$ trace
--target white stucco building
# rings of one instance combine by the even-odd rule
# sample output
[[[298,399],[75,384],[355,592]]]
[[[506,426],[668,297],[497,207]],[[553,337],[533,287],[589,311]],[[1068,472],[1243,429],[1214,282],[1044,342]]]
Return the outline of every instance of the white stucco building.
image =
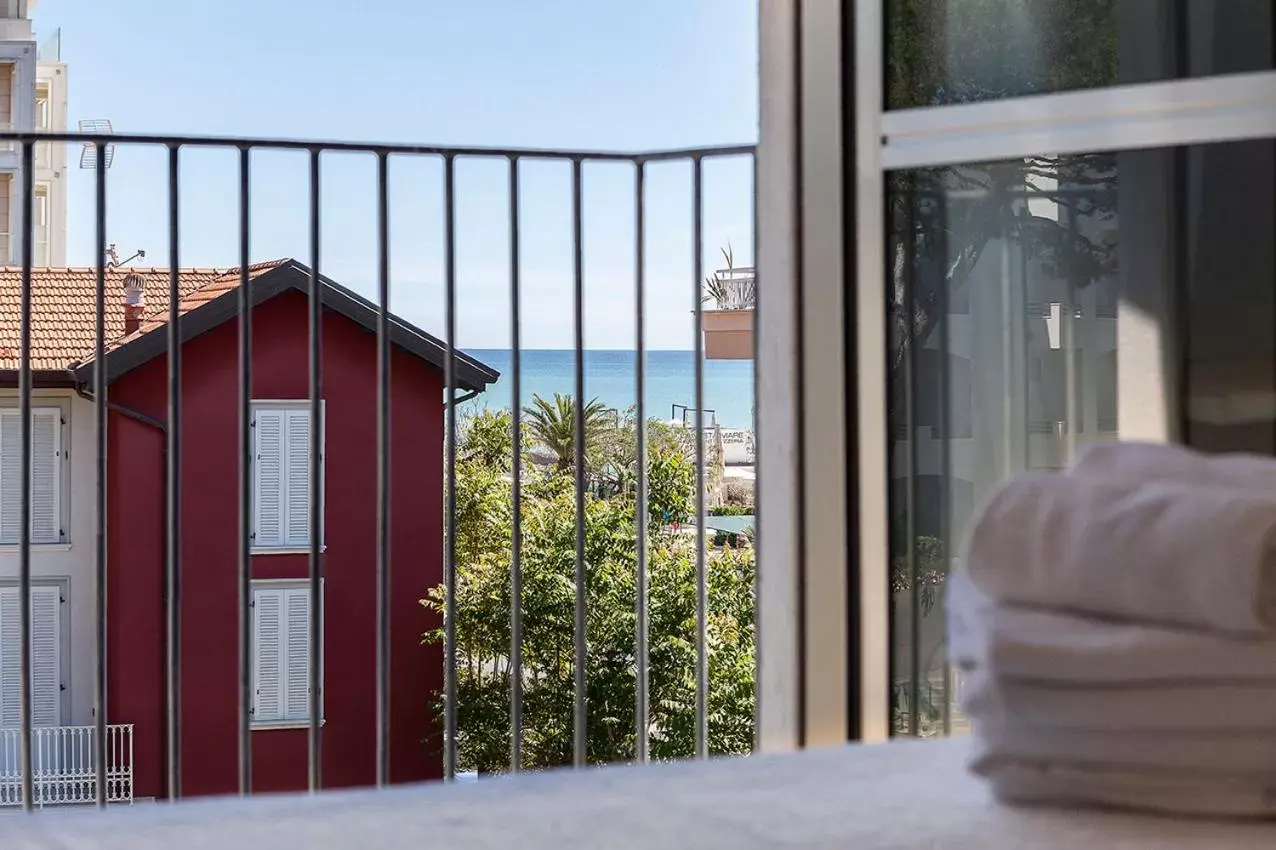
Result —
[[[67,70],[60,57],[60,35],[56,33],[39,43],[29,15],[38,0],[0,0],[0,129],[10,132],[65,131],[68,125],[67,96]],[[46,143],[35,147],[34,201],[33,210],[34,240],[32,266],[66,267],[67,146]],[[11,143],[0,143],[0,262],[17,265],[22,262],[20,234],[22,217],[21,146]]]

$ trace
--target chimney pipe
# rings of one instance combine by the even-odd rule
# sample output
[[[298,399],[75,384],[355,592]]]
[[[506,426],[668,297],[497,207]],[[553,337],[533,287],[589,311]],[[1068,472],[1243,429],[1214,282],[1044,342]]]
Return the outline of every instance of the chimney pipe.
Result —
[[[138,330],[142,313],[144,308],[144,294],[146,279],[142,274],[130,273],[124,277],[123,284],[125,295],[124,335],[130,335]]]

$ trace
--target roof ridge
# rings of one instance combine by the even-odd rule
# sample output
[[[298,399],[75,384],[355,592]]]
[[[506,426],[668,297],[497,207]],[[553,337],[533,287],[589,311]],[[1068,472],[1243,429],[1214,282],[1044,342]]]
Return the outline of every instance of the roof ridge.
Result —
[[[201,275],[215,275],[220,276],[241,271],[242,267],[237,265],[228,267],[192,267],[179,266],[177,270],[179,274]],[[41,266],[30,269],[33,274],[69,273],[97,274],[98,267],[70,266]],[[109,274],[115,273],[124,274],[138,272],[153,274],[169,274],[172,267],[120,266],[105,270]],[[276,267],[292,261],[289,256],[276,259],[251,263],[247,266],[250,271]],[[0,273],[13,272],[21,273],[24,266],[7,264],[0,266]]]

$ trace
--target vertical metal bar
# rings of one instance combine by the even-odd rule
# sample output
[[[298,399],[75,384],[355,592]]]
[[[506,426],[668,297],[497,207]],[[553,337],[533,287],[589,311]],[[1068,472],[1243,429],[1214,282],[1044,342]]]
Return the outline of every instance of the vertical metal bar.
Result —
[[[251,551],[252,541],[252,491],[254,444],[252,410],[252,299],[250,289],[250,179],[251,147],[245,145],[239,149],[240,207],[239,235],[240,243],[240,283],[237,295],[238,314],[239,448],[238,631],[239,665],[238,675],[239,691],[238,741],[239,793],[244,796],[252,792],[251,720],[253,695],[252,622],[251,612],[252,596]]]
[[[933,200],[936,211],[936,237],[938,241],[935,255],[940,261],[927,271],[936,277],[938,288],[936,308],[939,317],[937,330],[938,344],[943,365],[940,369],[938,389],[937,422],[940,428],[938,447],[941,487],[939,516],[944,576],[949,574],[952,564],[952,443],[955,433],[951,417],[951,370],[949,366],[951,313],[949,284],[945,273],[948,261],[947,229],[943,218],[949,214],[947,200],[941,190]],[[953,671],[945,642],[945,652],[942,688],[942,727],[945,737],[952,733]],[[916,241],[910,233],[907,244],[911,250]]]
[[[796,2],[793,6],[793,86],[798,95],[793,97],[793,183],[799,194],[793,207],[791,240],[794,247],[793,270],[794,322],[795,393],[799,403],[795,412],[794,433],[794,460],[796,468],[794,502],[796,526],[795,556],[797,661],[796,680],[796,736],[798,748],[806,748],[808,735],[807,705],[808,677],[807,617],[808,609],[806,590],[808,582],[807,555],[808,550],[806,473],[808,460],[805,407],[806,389],[805,302],[805,205],[801,193],[805,180],[804,136],[805,114],[801,93],[805,91],[803,67],[803,32],[804,4]]]
[[[574,317],[574,415],[575,541],[574,682],[573,763],[577,768],[587,764],[587,648],[585,536],[585,409],[583,296],[584,292],[583,243],[582,159],[575,157],[572,161],[572,210],[574,289],[573,305]]]
[[[104,807],[107,801],[106,772],[106,717],[107,585],[107,411],[107,390],[104,364],[105,356],[105,256],[107,248],[106,219],[106,171],[104,165],[104,145],[98,143],[96,153],[96,281],[95,304],[96,316],[94,362],[95,474],[95,602],[94,737],[95,800],[98,807]]]
[[[310,608],[309,659],[308,789],[313,794],[322,788],[321,734],[322,690],[321,664],[323,628],[321,531],[323,519],[322,455],[324,426],[322,400],[321,367],[321,340],[322,298],[320,274],[320,228],[321,148],[311,148],[310,153],[310,218],[311,266],[308,284],[309,402],[310,416],[309,476],[310,486],[309,515],[309,586]]]
[[[917,474],[918,464],[916,406],[917,398],[917,336],[915,332],[916,289],[914,277],[916,269],[912,242],[915,229],[916,187],[917,173],[905,176],[900,186],[905,208],[903,232],[896,237],[903,243],[904,256],[901,302],[903,343],[905,347],[903,362],[904,379],[902,412],[906,445],[904,478],[905,482],[905,536],[906,566],[909,584],[909,637],[908,734],[917,737],[920,730],[921,667],[920,636],[921,602],[917,556]]]
[[[696,524],[696,714],[695,746],[697,758],[708,758],[708,698],[709,684],[707,627],[708,621],[708,585],[706,555],[705,473],[703,303],[701,281],[704,267],[703,250],[703,161],[697,156],[692,159],[693,175],[693,257],[694,379],[696,441],[695,446],[696,488],[695,494]]]
[[[752,333],[751,357],[753,365],[751,387],[752,403],[750,424],[753,432],[755,481],[754,480],[755,532],[753,551],[755,559],[753,589],[755,600],[761,600],[762,588],[760,564],[756,561],[761,556],[762,514],[762,492],[764,473],[759,450],[762,436],[757,411],[759,395],[759,332]],[[760,604],[755,609],[754,626],[755,664],[753,735],[752,750],[756,752],[761,750],[762,738],[760,718],[763,707],[762,669],[764,640]],[[760,315],[761,294],[760,230],[757,211],[758,199],[759,171],[757,157],[755,153],[750,155],[752,183],[751,235],[754,248],[755,298],[755,326]],[[848,451],[853,451],[853,444],[848,441]]]
[[[32,430],[31,318],[33,237],[34,168],[32,143],[24,140],[22,150],[22,239],[23,243],[20,303],[19,408],[21,424],[21,481],[19,555],[19,590],[21,641],[21,686],[19,692],[20,720],[20,760],[23,809],[29,811],[33,808],[32,706],[31,656],[32,647],[31,592],[31,498],[30,487],[32,468],[31,448]]]
[[[636,554],[636,728],[635,757],[640,764],[649,761],[650,727],[649,673],[648,552],[648,509],[647,428],[645,401],[646,378],[645,293],[645,162],[640,160],[636,166],[635,203],[635,323],[636,459],[637,495],[635,512],[637,529]]]
[[[509,179],[510,211],[511,374],[512,482],[511,615],[510,714],[511,736],[511,772],[518,772],[522,766],[523,637],[522,632],[522,583],[521,560],[522,534],[521,512],[522,504],[521,479],[522,474],[521,361],[520,213],[519,162],[518,157],[511,157]]]
[[[445,583],[445,652],[444,667],[445,687],[444,778],[449,781],[455,778],[457,763],[457,748],[456,587],[457,574],[455,561],[456,549],[455,533],[456,515],[456,405],[455,352],[456,330],[455,303],[456,280],[455,257],[455,161],[453,155],[444,155],[445,344],[444,380],[447,411],[445,442],[446,481],[445,508],[445,557],[444,561]]]
[[[1067,302],[1060,311],[1061,343],[1065,358],[1065,447],[1067,463],[1071,464],[1076,458],[1081,417],[1078,413],[1078,403],[1079,392],[1076,355],[1077,351],[1076,329],[1077,323],[1076,306],[1080,301],[1081,288],[1078,284],[1076,272],[1069,269],[1066,285]],[[1078,227],[1077,214],[1073,208],[1065,206],[1064,211],[1067,216],[1070,233],[1075,244],[1078,237]]]
[[[181,355],[178,329],[181,294],[180,290],[179,145],[169,145],[169,239],[170,257],[167,335],[168,388],[167,395],[166,542],[166,711],[168,792],[171,800],[181,797],[181,620],[180,616],[181,518]]]
[[[390,352],[389,306],[390,285],[388,153],[380,152],[377,161],[378,197],[378,252],[379,274],[377,337],[377,556],[376,564],[377,616],[376,678],[377,682],[376,782],[379,787],[390,782],[390,635],[390,392],[389,388]]]

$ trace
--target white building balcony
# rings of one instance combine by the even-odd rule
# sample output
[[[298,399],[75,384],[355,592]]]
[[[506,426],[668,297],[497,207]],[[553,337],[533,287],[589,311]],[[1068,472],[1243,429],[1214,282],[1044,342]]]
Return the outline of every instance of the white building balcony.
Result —
[[[32,729],[31,751],[33,806],[40,807],[95,803],[97,798],[97,734],[94,726],[59,726]],[[106,799],[108,803],[131,803],[133,799],[133,724],[113,724],[106,727]],[[0,807],[18,807],[23,803],[20,729],[3,727],[0,731]]]

